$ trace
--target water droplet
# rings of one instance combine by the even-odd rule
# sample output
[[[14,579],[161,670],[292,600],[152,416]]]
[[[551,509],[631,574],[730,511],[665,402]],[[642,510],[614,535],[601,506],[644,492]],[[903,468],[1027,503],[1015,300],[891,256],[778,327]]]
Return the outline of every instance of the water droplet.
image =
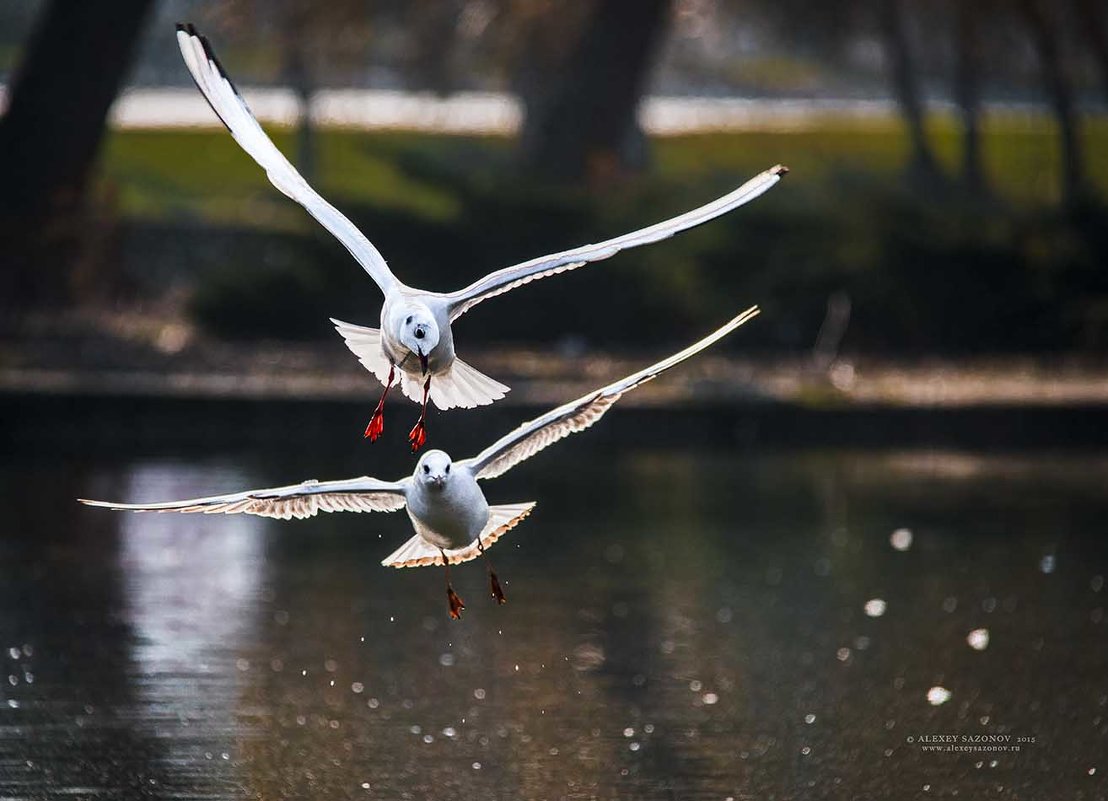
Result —
[[[446,667],[452,667],[455,663],[455,655],[448,652],[440,655],[439,660],[440,665]]]
[[[472,769],[475,770],[481,770],[482,766],[480,762],[473,762],[472,765]]]
[[[804,719],[805,723],[810,725],[814,723],[816,719],[816,715],[809,712]]]
[[[634,728],[628,727],[623,730],[623,737],[629,738],[634,736],[635,732]]]
[[[646,734],[652,734],[655,730],[655,725],[648,723],[644,725],[643,729]]]
[[[368,782],[362,782],[361,785],[362,789],[368,790],[371,789],[371,784]]]
[[[943,610],[948,613],[953,613],[957,608],[958,602],[956,597],[952,596],[949,596],[943,599],[942,606]]]
[[[988,647],[990,639],[990,634],[988,628],[979,628],[969,632],[966,639],[971,648],[975,650],[982,651]]]
[[[380,701],[375,697],[368,699],[367,704],[367,708],[375,709],[379,707]]]
[[[703,703],[707,705],[713,705],[717,703],[720,697],[715,693],[709,692],[703,695],[702,698]]]
[[[867,616],[876,618],[881,616],[885,613],[887,606],[886,602],[882,599],[878,598],[874,598],[866,602],[864,609]]]
[[[801,754],[805,755],[806,756],[810,754],[812,749],[808,746],[804,746],[801,750]]]
[[[890,543],[892,547],[898,551],[906,551],[912,546],[913,536],[911,530],[904,528],[894,530],[890,536]]]
[[[699,692],[702,688],[702,683],[698,680],[692,680],[689,684],[690,691],[695,692]]]
[[[1104,577],[1101,575],[1096,575],[1091,579],[1090,583],[1090,587],[1093,592],[1100,592],[1104,585]]]
[[[356,694],[360,694],[364,692],[364,684],[361,682],[353,682],[351,685],[351,691]]]
[[[732,610],[728,607],[723,607],[716,611],[716,618],[719,623],[723,623],[725,624],[731,622],[733,615]]]
[[[1041,571],[1045,574],[1050,574],[1055,570],[1056,564],[1056,560],[1054,554],[1047,554],[1042,557],[1040,564]]]
[[[454,727],[447,726],[442,731],[443,736],[450,738],[456,737],[456,731]]]
[[[423,736],[423,741],[425,744],[429,744],[433,742],[434,738],[431,734],[427,734]]]
[[[419,735],[422,731],[422,726],[415,724],[410,727],[410,732],[415,735]]]
[[[927,699],[930,704],[934,706],[940,705],[948,701],[951,697],[952,693],[944,687],[938,686],[931,687],[927,694]]]
[[[481,688],[476,688],[473,692],[474,698],[478,700],[484,700],[486,697],[486,693],[485,689]]]
[[[851,654],[850,648],[842,647],[837,650],[836,654],[836,658],[842,662],[846,662],[850,658]]]
[[[636,752],[641,748],[640,743],[636,742],[629,743],[629,748],[632,752]]]

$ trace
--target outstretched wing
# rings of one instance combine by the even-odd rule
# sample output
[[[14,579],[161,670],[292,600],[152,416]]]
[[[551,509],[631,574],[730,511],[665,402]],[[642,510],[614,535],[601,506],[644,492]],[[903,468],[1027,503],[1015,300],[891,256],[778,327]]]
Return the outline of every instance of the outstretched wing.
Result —
[[[406,500],[403,482],[387,482],[365,476],[359,478],[329,482],[307,481],[295,485],[178,501],[149,504],[128,504],[79,499],[83,504],[123,511],[144,511],[219,514],[236,514],[241,513],[279,519],[312,517],[319,512],[394,512],[404,507]]]
[[[754,305],[708,336],[678,353],[640,371],[555,409],[532,421],[525,423],[465,463],[479,480],[497,477],[557,441],[591,426],[626,393],[651,380],[665,371],[707,348],[758,314],[759,308]]]
[[[190,25],[177,24],[177,40],[186,64],[196,84],[215,112],[242,148],[265,170],[270,181],[283,193],[300,204],[333,235],[341,242],[385,293],[398,283],[381,254],[350,220],[321,197],[305,180],[269,139],[226,74],[207,40]]]
[[[606,259],[623,250],[657,242],[716,218],[757,198],[775,185],[788,170],[783,165],[777,165],[752,179],[730,193],[708,204],[652,226],[605,241],[538,258],[494,272],[463,289],[444,296],[449,305],[451,321],[482,301],[536,280],[578,268],[587,263]]]

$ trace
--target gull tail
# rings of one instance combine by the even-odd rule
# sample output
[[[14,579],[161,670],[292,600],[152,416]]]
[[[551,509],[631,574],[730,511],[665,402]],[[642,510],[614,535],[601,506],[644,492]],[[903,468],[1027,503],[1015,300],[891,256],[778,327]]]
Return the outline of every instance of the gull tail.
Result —
[[[517,525],[530,514],[535,505],[535,501],[489,507],[489,520],[480,536],[481,545],[487,550],[502,536]],[[442,565],[442,557],[439,548],[416,534],[381,562],[383,566],[399,568]],[[457,564],[475,559],[480,556],[476,541],[464,547],[445,551],[449,564]]]
[[[460,359],[455,358],[448,372],[434,377],[431,383],[430,398],[437,408],[444,410],[456,407],[467,408],[488,405],[502,398],[509,391],[508,387],[478,371]]]
[[[381,341],[381,333],[379,329],[355,325],[332,318],[330,320],[336,330],[343,338],[348,348],[359,360],[364,367],[378,378],[382,385],[387,385],[391,365],[382,348]]]
[[[440,410],[455,408],[473,408],[490,404],[502,398],[509,391],[508,387],[478,371],[460,359],[455,358],[449,370],[432,378],[429,400]],[[382,348],[380,330],[351,324],[332,318],[331,321],[349,349],[366,369],[375,375],[383,385],[387,384],[391,365]],[[399,384],[402,393],[416,403],[422,403],[423,378],[401,372]]]

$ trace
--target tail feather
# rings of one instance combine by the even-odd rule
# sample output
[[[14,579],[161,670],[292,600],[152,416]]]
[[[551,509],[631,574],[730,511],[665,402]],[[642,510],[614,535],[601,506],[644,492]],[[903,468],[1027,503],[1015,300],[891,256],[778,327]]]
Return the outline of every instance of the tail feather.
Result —
[[[481,544],[487,550],[502,536],[517,525],[530,514],[535,505],[535,501],[489,507],[489,519],[480,537]],[[399,568],[442,565],[442,555],[439,548],[416,534],[381,562],[383,566]],[[476,541],[464,547],[445,551],[448,563],[452,565],[470,561],[481,555]]]
[[[473,408],[490,404],[502,398],[509,391],[508,387],[481,373],[460,359],[455,358],[449,370],[433,378],[429,395],[432,403],[441,410],[456,408]],[[331,321],[349,349],[364,367],[376,376],[383,385],[387,383],[391,365],[382,348],[380,330],[351,324],[332,318]],[[424,379],[401,372],[399,386],[402,393],[417,404],[422,402]]]
[[[369,371],[375,375],[382,384],[387,384],[391,365],[382,348],[380,330],[356,325],[331,318],[332,323],[339,334],[343,337],[348,349],[358,357],[360,363]]]
[[[457,407],[466,408],[488,405],[503,398],[509,390],[507,386],[485,375],[460,359],[455,358],[449,371],[442,375],[437,376],[432,380],[430,396],[436,407],[443,410]]]

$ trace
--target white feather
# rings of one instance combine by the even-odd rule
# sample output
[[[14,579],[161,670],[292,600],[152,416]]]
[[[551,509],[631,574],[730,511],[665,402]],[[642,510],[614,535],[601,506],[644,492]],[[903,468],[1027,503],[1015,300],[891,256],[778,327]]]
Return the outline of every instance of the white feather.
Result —
[[[536,504],[532,502],[493,506],[489,507],[489,519],[480,536],[482,546],[486,551],[501,537],[529,515]],[[442,565],[442,550],[416,534],[381,562],[383,566],[399,568]],[[481,555],[476,541],[462,548],[444,550],[448,563],[453,565],[472,560]]]

